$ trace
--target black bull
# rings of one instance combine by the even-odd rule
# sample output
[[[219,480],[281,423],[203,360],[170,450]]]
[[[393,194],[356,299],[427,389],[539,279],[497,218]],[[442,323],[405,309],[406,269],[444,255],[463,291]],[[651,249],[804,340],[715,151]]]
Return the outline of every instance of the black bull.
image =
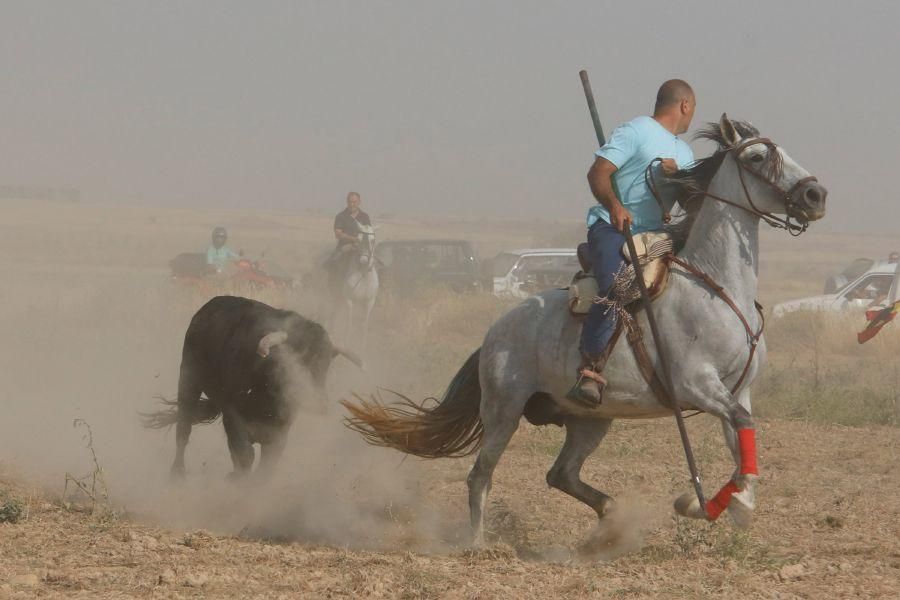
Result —
[[[249,472],[255,459],[254,442],[261,445],[260,470],[269,470],[276,463],[284,448],[288,431],[294,419],[298,404],[286,387],[285,370],[297,365],[306,371],[318,401],[324,403],[326,378],[332,360],[340,353],[361,367],[361,360],[351,353],[333,345],[324,327],[291,311],[276,309],[260,302],[240,297],[220,296],[213,299],[199,309],[192,319],[185,335],[179,379],[177,400],[167,409],[144,416],[144,425],[156,429],[176,424],[176,456],[171,470],[174,477],[184,476],[184,453],[193,425],[212,422],[221,415],[236,476]]]

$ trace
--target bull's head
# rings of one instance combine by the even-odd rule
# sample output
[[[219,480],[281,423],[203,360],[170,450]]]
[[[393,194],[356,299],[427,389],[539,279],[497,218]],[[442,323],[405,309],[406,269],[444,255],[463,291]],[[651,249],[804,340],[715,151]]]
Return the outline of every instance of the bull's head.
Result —
[[[310,331],[292,333],[282,330],[273,331],[263,336],[258,342],[256,352],[260,358],[267,359],[273,348],[285,344],[298,356],[301,365],[309,371],[313,384],[322,406],[327,406],[327,394],[325,388],[328,369],[333,359],[338,355],[342,355],[360,368],[364,369],[363,362],[355,353],[332,344],[324,330],[319,327],[320,335],[312,335]]]

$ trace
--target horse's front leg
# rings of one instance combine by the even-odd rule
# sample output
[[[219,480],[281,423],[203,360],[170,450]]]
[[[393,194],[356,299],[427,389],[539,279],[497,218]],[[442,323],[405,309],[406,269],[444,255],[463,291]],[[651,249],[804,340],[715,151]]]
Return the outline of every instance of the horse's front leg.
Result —
[[[360,352],[365,356],[367,352],[368,334],[369,325],[371,313],[374,307],[375,300],[374,296],[366,301],[366,304],[363,309],[361,340]]]
[[[731,418],[721,420],[725,440],[731,451],[736,467],[731,480],[725,487],[730,489],[729,484],[733,482],[738,491],[725,495],[713,510],[718,510],[720,514],[724,505],[729,515],[738,527],[747,528],[751,525],[755,503],[755,490],[758,477],[755,429],[749,410],[749,390],[744,389],[738,396],[739,400]],[[712,517],[709,504],[706,511]]]
[[[706,501],[705,507],[701,508],[698,500],[693,493],[685,493],[675,501],[675,508],[678,513],[688,517],[715,520],[727,509],[736,525],[743,528],[749,527],[755,507],[755,488],[758,475],[754,425],[750,411],[750,395],[747,389],[742,390],[735,399],[719,380],[708,381],[707,393],[701,398],[682,398],[700,408],[720,418],[725,439],[735,461],[735,470],[732,477],[716,494]]]

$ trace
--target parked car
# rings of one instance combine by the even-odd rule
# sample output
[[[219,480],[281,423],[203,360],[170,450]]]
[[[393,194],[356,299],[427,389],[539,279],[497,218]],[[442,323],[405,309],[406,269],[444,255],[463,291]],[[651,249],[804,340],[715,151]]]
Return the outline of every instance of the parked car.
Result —
[[[900,264],[895,264],[884,261],[871,261],[871,266],[833,293],[794,300],[777,304],[773,310],[774,317],[780,317],[787,313],[799,310],[820,310],[831,311],[864,310],[886,305],[889,300],[897,298],[900,281]]]
[[[574,275],[580,268],[575,249],[563,248],[533,248],[500,252],[492,261],[493,277],[493,293],[498,296],[505,297],[525,298],[541,291],[557,287],[565,287],[569,285]]]
[[[850,263],[844,270],[839,273],[829,276],[826,280],[823,292],[825,294],[834,294],[847,285],[849,282],[854,281],[863,274],[869,271],[876,266],[887,264],[887,261],[868,258],[857,258]]]
[[[479,262],[473,246],[470,241],[453,239],[421,239],[417,240],[395,240],[379,242],[375,249],[375,255],[378,262],[382,286],[394,292],[405,293],[420,285],[445,285],[457,292],[477,291],[483,288]]]

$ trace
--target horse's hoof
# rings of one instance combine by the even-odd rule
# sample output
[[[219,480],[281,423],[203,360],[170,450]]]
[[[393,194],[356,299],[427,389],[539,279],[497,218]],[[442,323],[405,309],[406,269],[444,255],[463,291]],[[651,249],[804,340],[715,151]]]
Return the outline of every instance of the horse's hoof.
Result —
[[[695,494],[691,493],[684,493],[675,500],[674,504],[674,508],[677,514],[685,517],[697,519],[706,519],[706,514],[699,502]]]
[[[745,490],[741,492],[733,494],[728,506],[727,511],[735,526],[741,529],[746,529],[750,527],[753,518],[754,504],[749,492]]]

